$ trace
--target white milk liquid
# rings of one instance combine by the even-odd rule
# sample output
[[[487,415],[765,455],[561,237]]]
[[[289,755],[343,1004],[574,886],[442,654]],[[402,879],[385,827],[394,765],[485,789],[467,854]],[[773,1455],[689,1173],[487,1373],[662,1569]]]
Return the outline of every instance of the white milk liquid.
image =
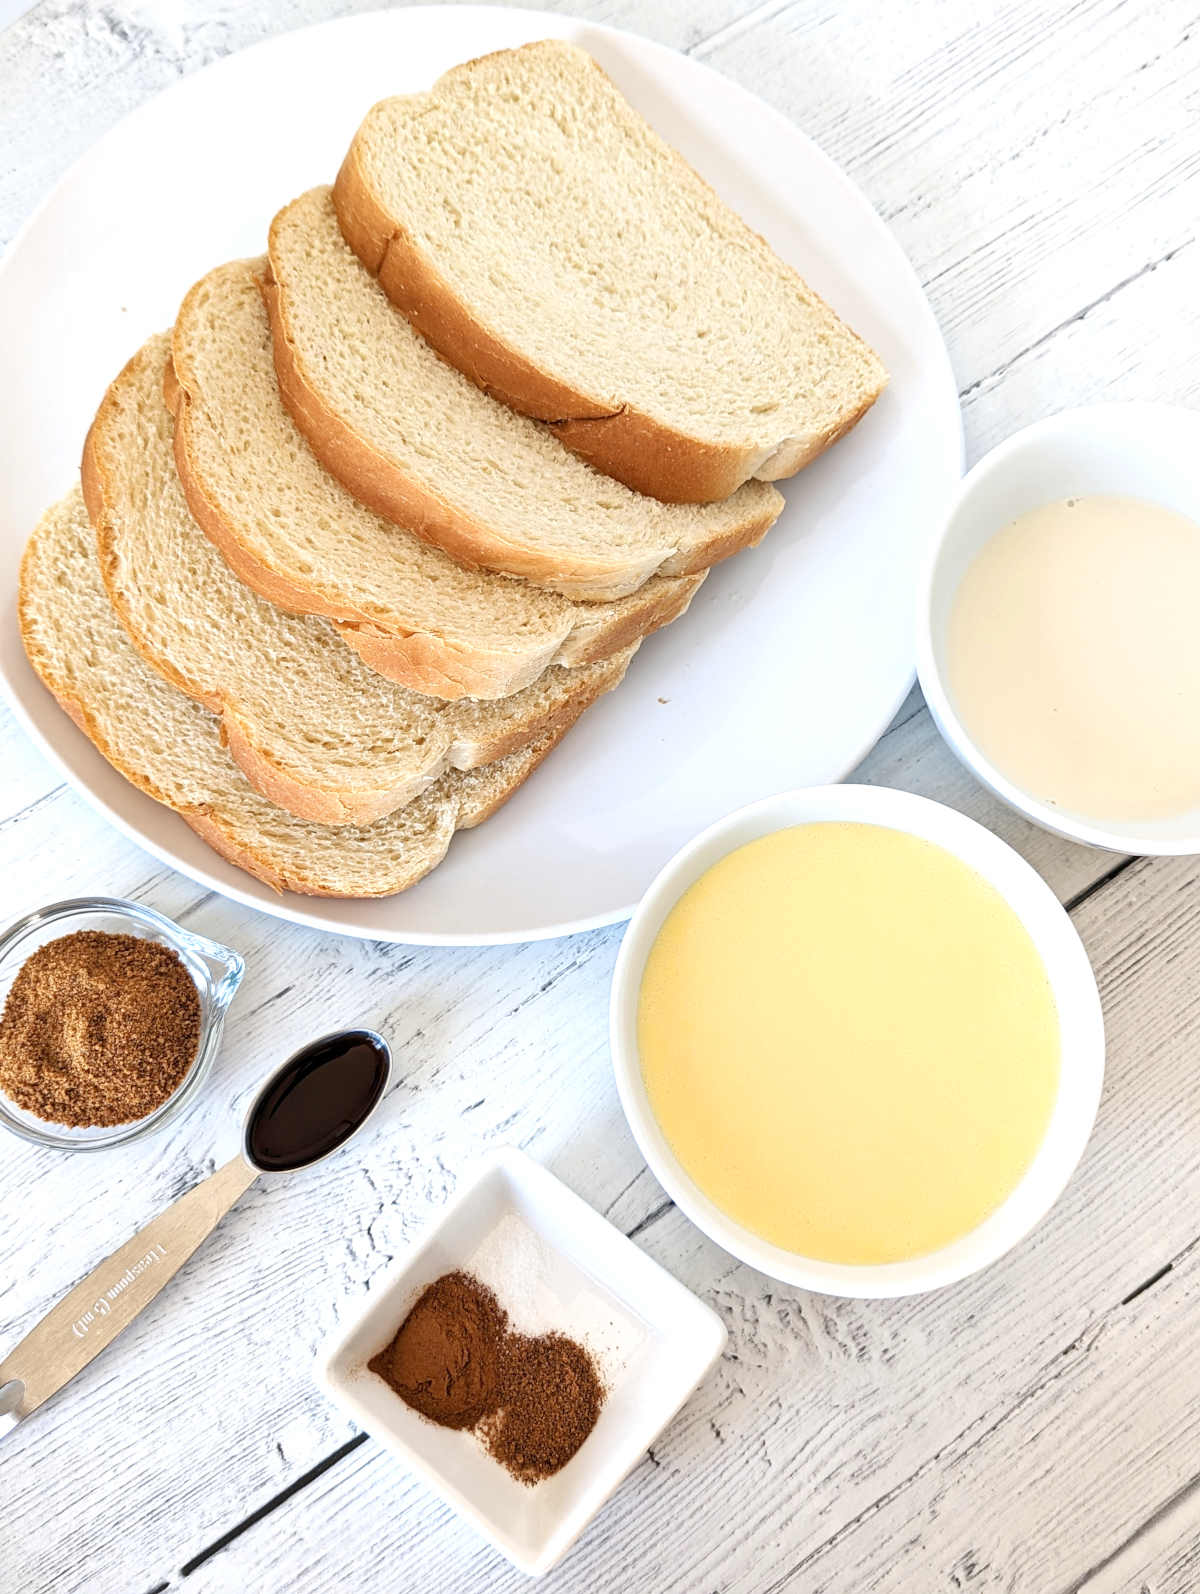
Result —
[[[968,569],[952,605],[947,638],[947,681],[957,712],[976,745],[1003,775],[1030,795],[1094,820],[1125,822],[1171,817],[1200,806],[1200,525],[1175,512],[1128,496],[1098,495],[1049,503],[1023,515],[992,538]]]

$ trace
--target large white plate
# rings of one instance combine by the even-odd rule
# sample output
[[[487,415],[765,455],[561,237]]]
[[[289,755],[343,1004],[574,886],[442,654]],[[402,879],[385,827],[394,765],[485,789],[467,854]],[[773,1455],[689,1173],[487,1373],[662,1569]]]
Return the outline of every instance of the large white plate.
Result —
[[[913,271],[864,196],[804,135],[755,97],[704,66],[638,37],[552,14],[484,7],[425,7],[351,17],[278,37],[190,76],[127,118],[75,165],[19,238],[0,270],[0,590],[5,594],[0,669],[21,720],[86,798],[143,847],[210,887],[281,917],[358,936],[417,943],[523,941],[623,919],[662,864],[689,837],[727,811],[782,788],[842,779],[890,721],[914,675],[914,587],[920,551],[963,465],[960,412],[946,350]],[[70,484],[87,426],[106,384],[146,335],[169,324],[189,284],[220,260],[262,252],[268,220],[288,198],[332,176],[362,114],[377,97],[427,87],[444,68],[471,56],[553,34],[588,47],[647,119],[878,349],[892,373],[890,389],[853,434],[785,487],[789,506],[763,546],[715,569],[684,621],[645,644],[622,687],[599,704],[494,821],[455,840],[446,863],[408,894],[374,903],[328,902],[274,893],[218,858],[175,816],[128,786],[64,717],[34,677],[19,646],[13,608],[21,546],[44,507]]]

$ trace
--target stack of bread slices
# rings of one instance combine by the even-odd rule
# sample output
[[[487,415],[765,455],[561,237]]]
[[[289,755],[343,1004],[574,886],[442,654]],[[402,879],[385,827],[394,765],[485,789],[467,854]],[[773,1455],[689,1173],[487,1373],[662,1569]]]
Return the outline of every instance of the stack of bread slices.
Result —
[[[783,505],[770,480],[794,472],[856,422],[887,380],[878,359],[637,115],[582,50],[551,40],[458,66],[425,94],[385,101],[367,114],[334,186],[304,193],[274,218],[265,257],[218,266],[188,292],[172,329],[143,345],[109,387],[85,442],[81,483],[46,515],[29,542],[22,569],[20,619],[26,651],[42,680],[117,770],[187,821],[223,855],[277,888],[333,896],[378,896],[406,889],[441,860],[456,829],[479,824],[513,793],[594,700],[620,683],[642,638],[683,614],[711,564],[761,540]]]

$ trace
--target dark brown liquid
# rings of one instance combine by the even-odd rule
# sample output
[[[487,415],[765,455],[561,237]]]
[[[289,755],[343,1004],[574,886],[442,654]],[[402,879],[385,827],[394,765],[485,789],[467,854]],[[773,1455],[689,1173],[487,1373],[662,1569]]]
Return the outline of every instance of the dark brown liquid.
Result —
[[[246,1153],[251,1163],[262,1171],[287,1171],[300,1168],[335,1150],[361,1126],[379,1100],[388,1079],[390,1061],[387,1045],[367,1031],[347,1031],[318,1041],[299,1051],[269,1084],[253,1110],[246,1132]]]

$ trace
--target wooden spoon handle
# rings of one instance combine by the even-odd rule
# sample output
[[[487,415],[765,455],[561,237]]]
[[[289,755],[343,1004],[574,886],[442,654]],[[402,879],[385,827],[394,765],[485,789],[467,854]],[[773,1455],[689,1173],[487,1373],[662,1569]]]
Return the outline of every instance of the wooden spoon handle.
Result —
[[[239,1155],[175,1202],[93,1270],[48,1312],[0,1364],[0,1432],[26,1417],[76,1375],[121,1333],[179,1270],[258,1175]]]

